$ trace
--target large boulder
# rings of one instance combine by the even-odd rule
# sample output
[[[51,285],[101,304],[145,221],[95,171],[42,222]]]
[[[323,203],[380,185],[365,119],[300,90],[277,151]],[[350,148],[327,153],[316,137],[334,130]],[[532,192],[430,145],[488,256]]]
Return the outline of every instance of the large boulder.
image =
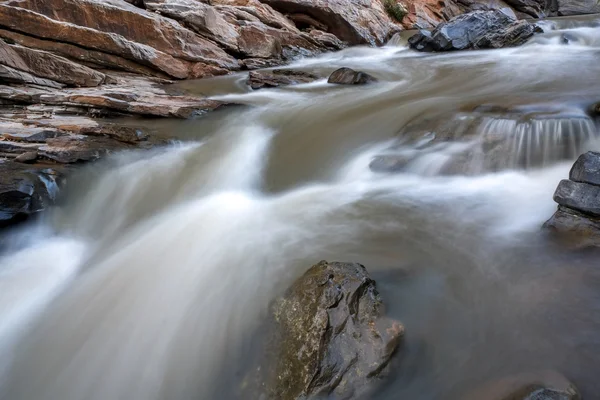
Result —
[[[498,9],[493,11],[476,11],[455,17],[448,22],[440,24],[436,29],[431,32],[423,30],[410,38],[409,43],[412,48],[421,51],[443,51],[473,49],[496,48],[516,46],[523,44],[537,31],[536,26],[526,21],[517,21]]]
[[[359,264],[322,261],[311,268],[289,288],[283,297],[276,301],[274,308],[275,322],[275,339],[271,342],[275,348],[272,370],[268,371],[265,386],[268,398],[287,400],[314,398],[325,396],[343,399],[359,398],[382,373],[389,362],[403,335],[404,329],[401,324],[383,317],[382,301],[376,289],[375,283],[369,276],[364,266]]]
[[[600,186],[593,185],[585,183],[568,180],[562,180],[555,191],[553,199],[560,205],[586,213],[595,216],[600,216]]]
[[[314,27],[323,30],[326,26],[326,30],[351,45],[361,44],[382,45],[396,32],[401,30],[401,26],[395,22],[387,15],[383,3],[379,0],[263,0],[264,3],[268,4],[278,11],[284,14],[304,14],[319,23],[321,27]]]

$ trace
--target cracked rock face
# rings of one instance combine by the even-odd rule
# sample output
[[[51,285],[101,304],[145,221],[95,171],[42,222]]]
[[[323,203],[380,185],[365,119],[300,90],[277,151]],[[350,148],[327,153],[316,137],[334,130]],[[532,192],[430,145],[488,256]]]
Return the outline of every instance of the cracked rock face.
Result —
[[[312,267],[292,285],[282,298],[276,301],[274,308],[276,338],[275,351],[276,357],[266,380],[267,397],[283,400],[324,396],[342,399],[355,398],[369,389],[373,380],[382,374],[399,344],[404,332],[403,325],[382,316],[382,303],[374,282],[361,264],[322,261]]]

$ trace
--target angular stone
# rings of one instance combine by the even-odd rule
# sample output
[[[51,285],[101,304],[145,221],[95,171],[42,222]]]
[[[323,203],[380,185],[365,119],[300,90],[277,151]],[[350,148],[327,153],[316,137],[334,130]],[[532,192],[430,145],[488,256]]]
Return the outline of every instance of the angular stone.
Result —
[[[600,216],[600,187],[584,183],[576,182],[568,180],[562,180],[559,184],[554,194],[554,201],[563,206],[567,207],[589,214],[596,216]]]
[[[476,11],[455,17],[446,23],[442,23],[431,32],[424,30],[409,38],[409,45],[414,49],[421,51],[443,51],[473,49],[509,47],[523,44],[537,31],[536,26],[525,21],[516,21],[501,11]]]
[[[263,88],[269,88],[304,83],[308,83],[316,80],[320,77],[303,71],[292,70],[274,69],[276,70],[254,71],[250,72],[248,78],[247,83],[251,88],[255,90]]]
[[[343,67],[335,71],[330,75],[328,79],[328,83],[352,85],[372,83],[377,81],[377,79],[370,75],[366,73],[360,71],[356,71],[350,68]]]
[[[45,51],[36,50],[16,45],[9,45],[0,39],[0,64],[26,72],[36,76],[73,86],[97,86],[104,82],[105,75],[92,69],[68,60],[64,58]]]
[[[59,163],[73,163],[94,161],[103,157],[112,152],[128,148],[127,146],[122,143],[107,138],[97,137],[92,138],[84,135],[71,135],[49,140],[45,143],[48,143],[38,148],[38,155],[50,159]]]
[[[588,152],[579,156],[579,157],[570,170],[569,178],[573,181],[587,183],[595,185],[600,185],[600,153],[594,152]]]
[[[364,266],[359,264],[322,261],[297,280],[274,307],[277,334],[275,340],[270,342],[275,346],[273,370],[267,373],[266,387],[268,398],[287,400],[303,398],[316,398],[323,395],[334,398],[352,399],[359,398],[383,373],[404,333],[402,324],[383,317],[382,303],[373,281],[369,276]]]
[[[250,26],[245,26],[240,30],[239,47],[248,57],[263,58],[280,58],[282,55],[282,49],[281,42],[276,38],[268,34],[263,27],[255,25],[248,25]]]
[[[16,163],[17,162],[24,163],[32,163],[36,161],[38,157],[38,156],[37,152],[27,152],[20,155],[15,158]]]

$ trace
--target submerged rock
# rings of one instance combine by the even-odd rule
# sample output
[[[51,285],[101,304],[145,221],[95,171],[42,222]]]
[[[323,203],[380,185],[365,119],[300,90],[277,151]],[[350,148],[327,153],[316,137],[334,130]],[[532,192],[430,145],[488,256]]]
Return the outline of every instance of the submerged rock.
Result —
[[[357,398],[370,387],[370,383],[382,374],[399,344],[404,332],[402,324],[383,317],[382,301],[364,266],[359,264],[321,261],[300,277],[274,306],[275,326],[274,357],[267,373],[265,386],[268,398],[283,400],[315,398],[321,396],[343,399]]]
[[[377,79],[370,75],[364,72],[354,70],[350,68],[343,67],[335,71],[330,75],[328,79],[328,83],[341,84],[351,85],[372,83],[377,81]]]
[[[248,75],[247,83],[251,88],[255,90],[263,88],[270,88],[289,85],[312,82],[320,78],[318,76],[304,71],[279,69],[273,69],[275,70],[252,71]]]
[[[478,388],[465,396],[464,400],[574,400],[580,400],[581,398],[575,386],[566,378],[560,373],[553,371],[542,371],[534,373],[526,373],[508,377],[495,381],[489,383]]]
[[[517,46],[526,42],[538,30],[536,26],[526,21],[517,21],[498,9],[493,11],[476,11],[453,18],[446,23],[441,24],[431,32],[426,30],[421,31],[409,39],[409,45],[414,49],[421,51],[443,51],[473,49],[496,48]]]

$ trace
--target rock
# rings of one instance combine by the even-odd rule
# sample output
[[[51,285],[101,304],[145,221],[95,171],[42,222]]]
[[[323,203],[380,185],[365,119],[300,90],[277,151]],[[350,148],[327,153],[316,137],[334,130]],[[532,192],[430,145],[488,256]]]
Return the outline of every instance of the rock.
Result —
[[[544,223],[543,228],[548,230],[564,240],[569,247],[580,248],[591,247],[593,246],[600,247],[600,218],[595,218],[581,213],[566,207],[559,206],[558,209],[550,219]]]
[[[595,0],[556,0],[557,4],[557,14],[561,16],[576,15],[585,14],[600,13],[600,4]]]
[[[0,39],[0,64],[43,78],[73,86],[97,86],[104,81],[105,75],[92,69],[70,61],[62,57],[43,51],[31,49],[17,45],[9,45]]]
[[[380,155],[374,157],[372,161],[370,162],[369,167],[373,172],[388,173],[396,173],[402,171],[406,166],[410,160],[410,158],[405,156],[397,155]]]
[[[372,83],[377,81],[377,79],[366,73],[360,71],[356,71],[352,69],[343,67],[335,71],[330,75],[328,79],[328,83],[352,85]]]
[[[455,17],[448,22],[441,24],[431,32],[423,30],[409,39],[409,45],[414,49],[421,51],[442,51],[506,47],[517,46],[526,42],[536,32],[536,26],[525,21],[516,21],[499,10],[493,11],[477,11]]]
[[[294,70],[275,69],[273,70],[253,71],[249,73],[247,83],[251,88],[255,90],[263,88],[269,88],[302,83],[308,83],[319,79],[319,77],[313,74],[307,72]]]
[[[86,65],[91,65],[96,68],[100,67],[130,72],[138,74],[165,78],[168,76],[154,69],[138,63],[119,56],[80,47],[66,43],[49,40],[40,39],[33,37],[6,30],[0,29],[0,37],[26,47],[48,51],[79,62]]]
[[[587,183],[594,185],[600,185],[600,153],[594,152],[588,152],[579,156],[579,157],[570,170],[569,179],[576,182]]]
[[[586,214],[590,214],[594,216],[600,216],[600,187],[598,186],[567,180],[562,180],[555,191],[553,199],[560,205],[577,210]]]
[[[224,102],[198,97],[170,95],[154,81],[140,76],[122,75],[112,74],[116,81],[114,85],[106,85],[96,88],[78,88],[57,90],[35,87],[6,86],[0,85],[0,99],[21,103],[54,105],[59,106],[73,106],[111,110],[126,113],[162,117],[188,118],[198,116],[226,105]]]
[[[267,34],[262,27],[249,25],[241,28],[239,41],[240,49],[244,49],[244,52],[247,56],[257,58],[280,58],[282,55],[282,47],[281,43],[277,38]]]
[[[0,64],[0,80],[11,83],[15,83],[32,84],[56,88],[60,88],[64,87],[64,85],[54,81],[47,79],[40,78],[26,72],[20,71]]]
[[[386,13],[380,0],[365,1],[361,0],[263,0],[264,3],[268,4],[278,11],[284,14],[305,14],[319,23],[321,27],[327,27],[326,31],[334,35],[341,40],[351,45],[363,44],[382,45],[396,32],[402,29]]]
[[[374,282],[369,276],[364,266],[359,264],[322,261],[311,268],[291,286],[284,296],[275,303],[274,311],[277,336],[272,343],[276,347],[274,369],[268,376],[266,386],[268,397],[283,400],[310,398],[326,395],[345,399],[358,398],[383,371],[388,364],[403,335],[404,329],[400,323],[382,317],[382,304]]]
[[[37,152],[31,151],[33,152],[27,152],[20,155],[15,158],[16,163],[17,162],[26,163],[32,163],[36,161],[38,157],[38,156]]]
[[[463,400],[479,400],[483,399],[488,400],[580,400],[581,398],[575,386],[566,378],[561,374],[554,371],[543,371],[532,373],[525,373],[504,378],[487,384],[473,391],[465,396]]]
[[[45,167],[26,166],[15,162],[0,160],[0,227],[5,227],[17,223],[26,219],[31,215],[39,212],[46,207],[54,202],[57,190],[57,182],[61,175],[56,170]]]
[[[551,11],[549,7],[552,3],[551,1],[543,0],[505,0],[508,4],[514,8],[515,10],[528,15],[535,18],[541,18],[545,17],[549,15]]]

